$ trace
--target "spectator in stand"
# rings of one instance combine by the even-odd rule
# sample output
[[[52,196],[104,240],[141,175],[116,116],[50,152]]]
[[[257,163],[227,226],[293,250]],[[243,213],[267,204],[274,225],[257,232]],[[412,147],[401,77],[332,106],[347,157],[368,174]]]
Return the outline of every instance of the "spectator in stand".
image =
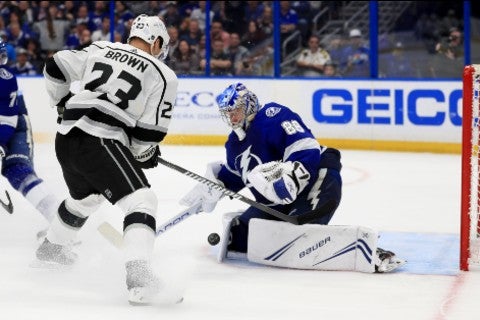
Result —
[[[398,41],[394,45],[390,53],[380,55],[379,60],[379,73],[381,77],[400,78],[406,78],[413,77],[417,76],[417,72],[418,68],[414,66],[412,59],[406,56],[404,46],[402,42]]]
[[[19,48],[17,51],[17,61],[11,68],[11,70],[15,75],[20,76],[33,76],[38,74],[34,67],[32,63],[30,63],[27,50],[23,48]]]
[[[104,16],[102,21],[102,25],[101,28],[94,31],[91,36],[92,42],[99,41],[111,41],[110,22],[110,17],[106,16]]]
[[[190,17],[190,16],[194,9],[198,7],[197,2],[199,1],[179,1],[178,10],[181,17]]]
[[[331,58],[328,52],[320,46],[320,41],[319,37],[315,35],[311,35],[308,42],[308,49],[304,49],[299,55],[296,62],[299,69],[299,74],[306,77],[319,77],[323,75],[324,67],[327,62],[331,60]]]
[[[99,30],[102,28],[103,18],[108,15],[107,10],[106,1],[94,1],[94,10],[89,12],[89,21],[91,21],[94,29],[90,29],[92,33],[97,30]]]
[[[34,14],[34,23],[40,21],[45,20],[47,16],[49,5],[50,7],[50,1],[40,1],[38,2],[32,1],[32,7]]]
[[[230,34],[230,45],[228,49],[228,54],[230,55],[230,59],[232,63],[231,73],[234,75],[239,75],[242,70],[244,63],[248,63],[249,50],[240,44],[240,37],[238,33],[234,32]]]
[[[249,21],[253,20],[254,21],[258,21],[261,17],[263,13],[265,5],[264,5],[262,1],[247,1],[247,5],[245,8],[245,21]]]
[[[116,26],[116,31],[122,34],[122,36],[125,32],[126,25],[127,25],[129,20],[135,18],[134,14],[129,9],[126,5],[124,1],[115,1],[115,13],[117,17]]]
[[[33,11],[30,7],[30,1],[18,1],[18,9],[17,11],[22,25],[27,26],[28,28],[33,24],[34,20],[34,15]]]
[[[83,4],[78,7],[74,24],[78,25],[79,24],[85,24],[88,28],[88,29],[92,31],[96,29],[96,26],[91,19],[89,15],[88,6],[85,4]]]
[[[222,4],[219,9],[219,13],[218,18],[213,20],[221,21],[222,25],[222,29],[229,33],[235,32],[239,34],[243,34],[246,30],[246,26],[245,13],[247,5],[245,1],[221,1],[220,3]]]
[[[179,40],[186,40],[189,44],[189,45],[193,50],[197,50],[198,44],[202,35],[202,32],[199,27],[199,23],[198,20],[193,19],[189,19],[189,23],[187,32],[182,34],[179,36]]]
[[[343,76],[348,77],[369,77],[370,73],[369,52],[369,48],[365,44],[362,35],[361,31],[358,29],[352,29],[349,33],[349,44],[343,49],[342,54],[342,60],[340,65],[341,69],[340,72]]]
[[[64,49],[68,49],[73,50],[77,48],[80,44],[80,40],[83,30],[88,28],[87,25],[82,23],[83,24],[73,25],[70,28],[70,32],[67,38]]]
[[[182,19],[178,11],[177,4],[175,1],[168,1],[166,5],[166,8],[159,13],[159,16],[162,20],[167,28],[170,26],[174,26],[178,27],[179,26]]]
[[[179,35],[178,28],[174,26],[171,26],[167,28],[167,32],[170,38],[169,45],[169,49],[167,58],[164,61],[168,64],[174,51],[176,50],[179,44]]]
[[[463,36],[459,29],[455,27],[449,29],[448,39],[442,39],[442,41],[436,44],[435,48],[436,52],[445,55],[449,60],[454,60],[458,58],[462,58],[464,54],[463,51]]]
[[[92,42],[91,35],[91,31],[87,28],[85,28],[82,32],[80,36],[80,43],[76,50],[81,50],[91,45],[93,41]]]
[[[463,35],[457,28],[451,28],[450,30],[449,37],[436,44],[435,48],[437,53],[436,53],[431,61],[430,69],[432,77],[437,78],[461,78],[462,76],[464,64]]]
[[[206,36],[207,35],[203,34],[200,39],[196,52],[197,56],[198,56],[200,61],[204,60],[206,56]]]
[[[125,27],[121,37],[122,41],[120,42],[124,43],[128,43],[127,42],[131,28],[134,18],[132,18],[125,22],[124,27]]]
[[[200,63],[199,59],[194,50],[191,49],[190,46],[186,40],[180,40],[177,48],[175,49],[170,61],[168,64],[172,70],[174,70],[177,75],[198,75],[200,72]]]
[[[28,53],[30,63],[33,65],[37,74],[41,74],[43,70],[44,65],[44,61],[45,61],[41,55],[39,43],[34,39],[32,38],[28,40],[26,45],[26,49]]]
[[[152,1],[124,1],[125,5],[131,10],[135,17],[140,14],[143,14],[149,11],[150,8],[150,4],[148,4]],[[159,12],[155,13],[158,14],[158,13]]]
[[[218,76],[231,76],[231,71],[232,63],[229,56],[225,51],[223,42],[219,39],[212,39],[212,46],[210,64],[210,71],[211,75]],[[200,63],[201,70],[205,70],[206,64],[206,60],[204,58]]]
[[[31,35],[32,31],[30,25],[31,27],[31,25],[26,18],[26,17],[21,16],[20,12],[17,6],[10,14],[9,17],[9,22],[10,26],[13,22],[18,23],[20,29],[24,35],[28,37]]]
[[[61,11],[64,18],[72,23],[74,23],[75,19],[75,13],[77,9],[76,2],[77,1],[64,1],[59,7],[59,11]]]
[[[205,13],[206,7],[206,1],[198,1],[198,8],[193,9],[189,18],[197,20],[199,23],[199,27],[203,34],[205,32],[206,20],[206,11]],[[210,23],[211,25],[214,15],[214,13],[211,9],[210,14]]]
[[[283,48],[284,41],[297,30],[298,26],[298,16],[296,12],[291,7],[290,1],[280,1],[280,41]],[[289,54],[295,50],[295,43],[293,42],[287,43],[285,55]],[[282,60],[285,58],[282,51]]]
[[[39,36],[38,40],[41,46],[41,49],[44,54],[49,51],[53,51],[55,52],[64,48],[65,42],[70,29],[70,22],[64,20],[60,20],[53,18],[57,16],[58,9],[55,4],[51,4],[48,8],[46,19],[35,23],[34,22],[33,29]]]
[[[265,5],[263,9],[262,15],[260,17],[257,21],[258,28],[262,31],[265,36],[265,37],[269,37],[273,36],[274,25],[273,24],[273,11],[271,6]]]
[[[323,72],[323,76],[329,78],[339,78],[342,76],[338,73],[337,69],[337,65],[335,62],[331,61],[327,61],[324,66]]]
[[[26,46],[26,42],[30,37],[30,35],[21,30],[21,28],[19,23],[20,22],[11,20],[10,24],[9,24],[7,29],[8,31],[8,42],[14,46],[15,47],[21,47],[25,48]]]
[[[258,28],[257,24],[254,20],[250,20],[248,24],[248,27],[247,32],[242,35],[241,40],[241,45],[248,49],[248,50],[252,50],[254,48],[264,40],[266,39],[266,36],[262,30]]]
[[[210,35],[212,44],[214,40],[220,40],[223,44],[225,50],[229,48],[230,42],[230,34],[223,29],[223,25],[221,21],[213,21],[211,27]]]
[[[446,15],[441,19],[440,24],[440,34],[443,35],[447,35],[449,34],[451,29],[455,27],[458,31],[462,28],[463,24],[461,20],[456,17],[456,14],[454,9],[449,9]]]

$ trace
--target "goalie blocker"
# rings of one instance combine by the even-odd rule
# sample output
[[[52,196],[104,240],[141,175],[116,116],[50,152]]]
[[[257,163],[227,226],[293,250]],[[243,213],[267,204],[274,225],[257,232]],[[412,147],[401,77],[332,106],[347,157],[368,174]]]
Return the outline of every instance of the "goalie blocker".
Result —
[[[294,225],[286,222],[261,219],[250,219],[249,228],[247,258],[250,262],[277,267],[316,270],[355,271],[368,273],[392,271],[405,263],[405,261],[397,258],[392,252],[383,250],[377,247],[378,232],[370,228],[359,226],[341,226],[310,224]],[[226,258],[235,258],[239,253],[227,251],[230,235],[230,228],[234,224],[239,213],[235,212],[224,215],[224,228],[218,253],[216,258],[220,263]]]

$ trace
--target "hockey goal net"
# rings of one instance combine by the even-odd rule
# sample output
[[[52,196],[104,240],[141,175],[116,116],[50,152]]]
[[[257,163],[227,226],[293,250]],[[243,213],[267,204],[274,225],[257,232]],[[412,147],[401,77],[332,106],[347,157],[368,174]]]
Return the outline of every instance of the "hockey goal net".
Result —
[[[480,113],[479,103],[480,97],[480,65],[469,65],[464,68],[463,79],[463,111],[462,134],[462,171],[461,212],[460,262],[460,269],[465,271],[470,270],[480,270],[480,160],[480,123],[479,125]]]

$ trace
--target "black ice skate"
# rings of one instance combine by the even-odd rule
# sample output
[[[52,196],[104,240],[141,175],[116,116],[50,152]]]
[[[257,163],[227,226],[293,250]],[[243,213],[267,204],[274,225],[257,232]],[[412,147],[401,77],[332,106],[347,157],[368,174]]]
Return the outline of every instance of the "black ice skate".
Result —
[[[377,247],[376,253],[375,272],[378,273],[383,273],[390,272],[398,268],[406,263],[407,261],[399,258],[392,252]]]

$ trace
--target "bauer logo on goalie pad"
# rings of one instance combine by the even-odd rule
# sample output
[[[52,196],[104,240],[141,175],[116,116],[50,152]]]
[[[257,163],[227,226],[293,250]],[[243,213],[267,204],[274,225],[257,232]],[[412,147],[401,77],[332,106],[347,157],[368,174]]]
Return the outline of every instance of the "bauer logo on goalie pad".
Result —
[[[303,225],[295,225],[284,222],[259,219],[251,219],[249,225],[248,254],[248,260],[257,263],[274,266],[301,269],[332,270],[345,270],[349,271],[374,272],[374,260],[372,256],[375,252],[377,245],[377,232],[369,228],[358,226],[331,226],[307,224]]]

